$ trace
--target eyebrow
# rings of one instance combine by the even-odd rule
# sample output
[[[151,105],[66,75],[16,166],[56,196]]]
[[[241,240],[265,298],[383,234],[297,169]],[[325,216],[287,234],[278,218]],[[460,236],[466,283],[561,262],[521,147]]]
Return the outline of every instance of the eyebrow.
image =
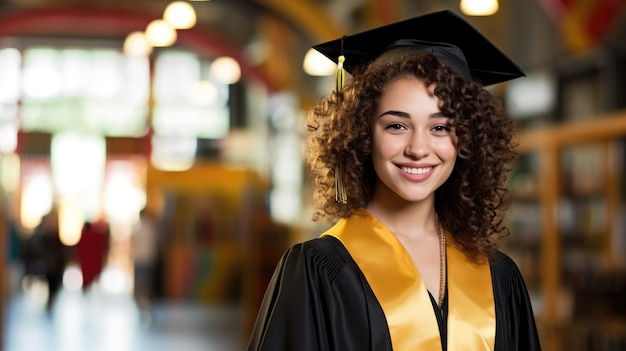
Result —
[[[405,112],[394,110],[388,110],[379,115],[377,118],[379,118],[385,115],[391,115],[403,118],[410,118],[410,114],[409,114]],[[436,112],[430,115],[429,114],[429,118],[452,118],[442,112]]]

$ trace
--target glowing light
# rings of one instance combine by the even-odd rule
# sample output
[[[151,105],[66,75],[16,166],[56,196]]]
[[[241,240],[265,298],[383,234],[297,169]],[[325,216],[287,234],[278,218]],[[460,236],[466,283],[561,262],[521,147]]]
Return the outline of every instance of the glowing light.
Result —
[[[167,6],[164,12],[164,20],[170,24],[173,28],[178,29],[187,29],[191,28],[195,25],[197,20],[195,11],[192,5],[187,2],[183,1],[174,1]]]
[[[68,246],[75,245],[80,238],[82,227],[86,218],[91,218],[100,212],[100,200],[103,177],[106,160],[106,146],[104,137],[97,135],[86,135],[73,132],[64,132],[53,135],[51,146],[51,166],[55,190],[61,195],[59,199],[59,234],[62,242]]]
[[[214,60],[211,65],[209,74],[217,83],[226,84],[233,84],[239,81],[241,77],[241,71],[240,66],[236,60],[230,57],[221,57]]]
[[[113,173],[107,181],[103,199],[104,203],[104,207],[108,217],[111,221],[120,222],[128,222],[132,220],[134,215],[138,213],[145,201],[145,192],[132,182],[132,174],[124,169],[120,168],[110,171]]]
[[[66,201],[66,202],[59,204],[59,237],[62,243],[67,246],[73,246],[77,244],[81,237],[81,233],[85,220],[84,212],[81,206],[78,204],[72,203],[76,201]]]
[[[25,180],[22,193],[20,216],[22,224],[26,229],[33,229],[40,223],[42,216],[49,212],[52,207],[53,198],[52,183],[49,175],[42,172],[31,175]]]
[[[173,45],[177,39],[177,34],[175,29],[167,22],[163,20],[152,20],[147,27],[145,32],[148,39],[150,45],[154,47],[165,47]]]
[[[499,5],[497,0],[461,0],[460,7],[463,13],[470,16],[487,16],[495,14],[499,10]]]
[[[321,53],[314,49],[309,49],[305,56],[303,63],[303,68],[306,73],[312,76],[329,76],[337,72],[337,65]]]
[[[137,56],[147,56],[151,54],[153,49],[151,45],[149,40],[144,32],[136,31],[128,34],[124,42],[123,50],[126,55]]]
[[[86,194],[99,192],[102,182],[103,174],[106,161],[106,142],[103,136],[87,135],[71,132],[58,133],[54,135],[51,144],[51,162],[55,187],[60,193],[65,194],[82,193]]]

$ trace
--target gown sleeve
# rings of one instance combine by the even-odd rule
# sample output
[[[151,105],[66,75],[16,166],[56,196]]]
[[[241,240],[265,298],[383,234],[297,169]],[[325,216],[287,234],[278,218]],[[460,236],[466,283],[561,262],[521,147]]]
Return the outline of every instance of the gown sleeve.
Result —
[[[502,252],[498,252],[491,262],[492,278],[496,308],[496,319],[497,325],[495,351],[540,351],[541,349],[533,311],[526,285],[518,268],[512,259]]]
[[[247,349],[249,351],[331,351],[338,350],[347,351],[386,350],[391,351],[391,344],[385,318],[381,308],[357,267],[351,264],[349,257],[337,250],[337,239],[326,237],[295,245],[286,252],[279,262],[267,289],[257,317]]]

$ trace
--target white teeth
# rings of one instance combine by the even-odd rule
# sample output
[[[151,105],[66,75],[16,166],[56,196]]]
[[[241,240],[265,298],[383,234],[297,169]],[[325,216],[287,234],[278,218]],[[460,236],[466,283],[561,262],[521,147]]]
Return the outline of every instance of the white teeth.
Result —
[[[418,175],[425,174],[431,171],[432,169],[432,167],[422,168],[416,168],[402,167],[402,170],[407,173]]]

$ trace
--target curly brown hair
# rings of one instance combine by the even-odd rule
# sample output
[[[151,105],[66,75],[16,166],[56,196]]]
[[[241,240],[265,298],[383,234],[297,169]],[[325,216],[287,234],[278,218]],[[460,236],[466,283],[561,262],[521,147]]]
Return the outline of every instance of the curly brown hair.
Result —
[[[386,84],[403,77],[415,77],[421,80],[428,86],[435,84],[434,94],[441,100],[441,111],[450,117],[458,138],[458,154],[454,169],[448,180],[435,193],[435,208],[441,224],[461,249],[475,260],[496,250],[496,238],[509,234],[503,222],[503,215],[510,202],[510,196],[505,181],[516,157],[515,153],[517,124],[505,117],[503,103],[482,87],[479,83],[463,79],[447,66],[442,64],[430,53],[409,53],[405,50],[398,50],[382,56],[371,64],[353,73],[353,78],[347,82],[342,92],[334,92],[314,105],[308,114],[308,164],[315,184],[314,201],[317,207],[312,218],[332,220],[350,216],[356,209],[365,207],[372,195],[377,177],[371,161],[372,135],[372,120],[377,102]],[[347,205],[335,202],[335,168],[338,164],[342,166],[342,178],[348,197]]]

